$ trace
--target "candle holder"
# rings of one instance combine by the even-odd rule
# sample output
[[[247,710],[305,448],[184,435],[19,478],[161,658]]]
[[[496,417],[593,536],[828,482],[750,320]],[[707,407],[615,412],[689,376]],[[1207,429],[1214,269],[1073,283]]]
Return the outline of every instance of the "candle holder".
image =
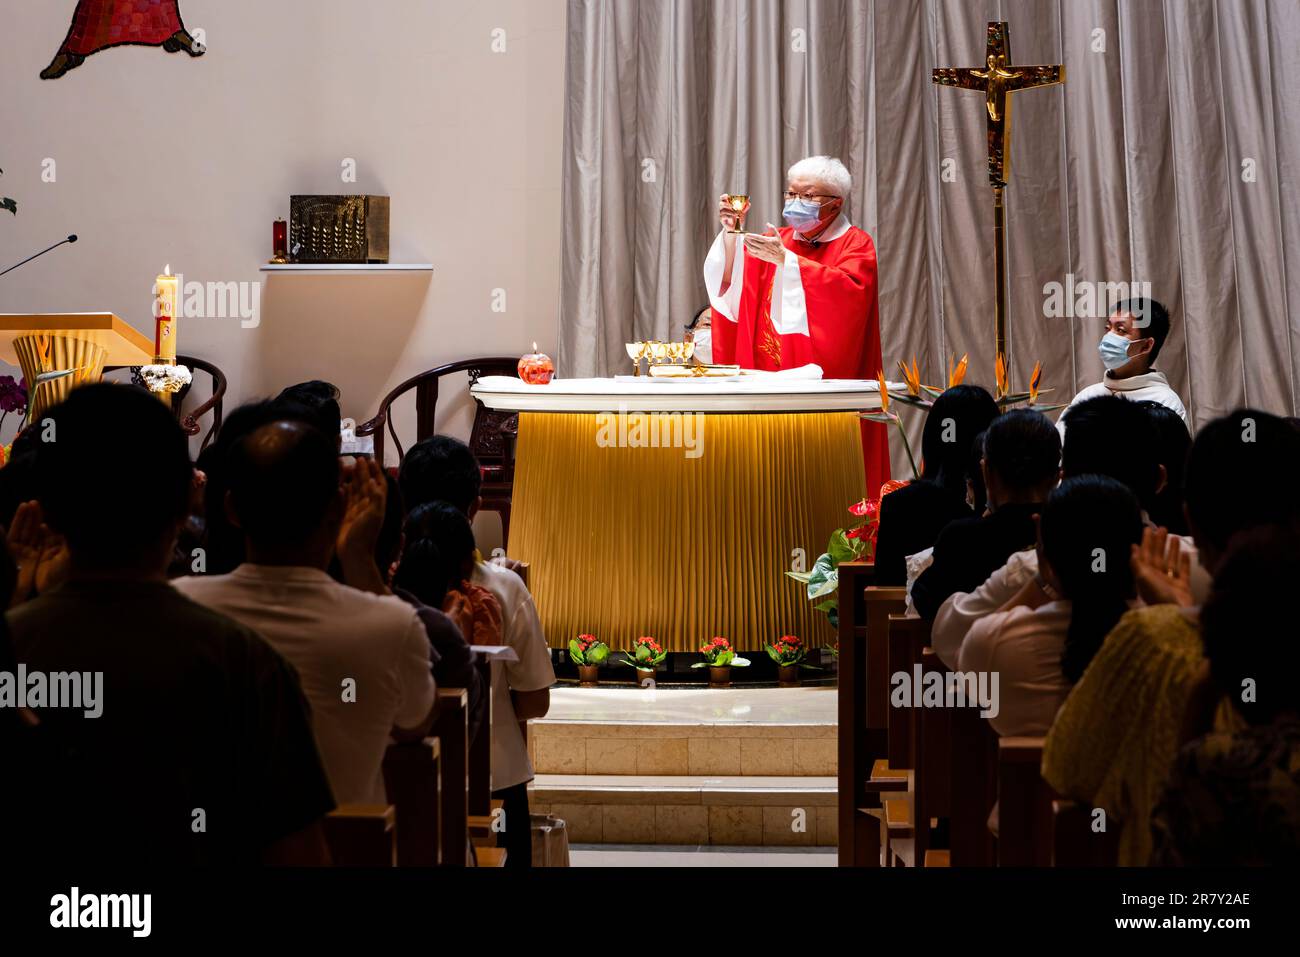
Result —
[[[288,248],[288,225],[285,219],[276,219],[273,224],[273,257],[270,261],[271,264],[281,265],[289,263]]]

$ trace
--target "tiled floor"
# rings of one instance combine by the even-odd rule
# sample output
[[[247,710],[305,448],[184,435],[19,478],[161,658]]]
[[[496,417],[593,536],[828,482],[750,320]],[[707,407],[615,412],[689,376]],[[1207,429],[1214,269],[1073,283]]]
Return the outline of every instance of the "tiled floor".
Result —
[[[607,723],[624,722],[699,725],[735,724],[739,725],[790,724],[835,725],[837,721],[837,695],[834,688],[666,689],[556,687],[551,690],[550,709],[545,720]]]
[[[577,867],[836,867],[837,855],[835,848],[803,848],[786,850],[767,848],[705,846],[590,845],[573,845],[570,850],[571,865]]]

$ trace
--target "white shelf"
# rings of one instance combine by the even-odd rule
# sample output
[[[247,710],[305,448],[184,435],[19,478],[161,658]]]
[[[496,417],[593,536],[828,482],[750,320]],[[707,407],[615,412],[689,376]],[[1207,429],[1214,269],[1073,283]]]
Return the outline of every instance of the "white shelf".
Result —
[[[267,264],[260,265],[261,272],[304,274],[327,273],[375,273],[398,272],[433,272],[433,265],[429,263],[348,264],[301,264],[297,263],[281,264]]]

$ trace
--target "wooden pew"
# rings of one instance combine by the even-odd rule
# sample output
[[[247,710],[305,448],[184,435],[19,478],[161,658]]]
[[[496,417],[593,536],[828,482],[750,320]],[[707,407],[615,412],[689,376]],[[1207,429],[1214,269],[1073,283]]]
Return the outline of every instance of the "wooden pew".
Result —
[[[872,564],[851,562],[839,565],[838,762],[839,865],[844,866],[879,866],[881,862],[881,794],[906,788],[906,775],[888,768],[885,758],[888,711],[888,682],[886,648],[888,616],[904,609],[905,589],[862,587],[871,579]]]
[[[1006,737],[1000,739],[998,747],[998,811],[997,860],[999,866],[1052,866],[1052,805],[1056,794],[1041,776],[1043,738],[1034,737]]]
[[[391,867],[397,864],[396,823],[396,810],[392,806],[344,805],[327,815],[324,821],[324,834],[334,865],[345,867]]]
[[[441,827],[440,823],[441,789],[440,740],[434,737],[427,737],[421,741],[389,744],[382,766],[387,797],[395,810],[397,829],[397,865],[404,867],[432,867],[441,865]]]
[[[441,854],[441,865],[445,867],[465,867],[469,862],[468,819],[469,758],[468,729],[468,693],[466,689],[445,689],[439,688],[439,708],[432,732],[438,737],[441,748],[440,838]]]
[[[496,834],[490,830],[493,814],[502,804],[491,797],[491,737],[498,725],[499,715],[513,713],[509,706],[510,693],[504,672],[506,663],[518,660],[517,653],[509,646],[471,646],[477,654],[476,666],[482,679],[483,693],[488,701],[487,716],[469,751],[468,762],[467,831],[471,846],[471,853],[478,866],[499,866],[505,862],[504,850],[488,846],[485,834],[495,843]]]
[[[918,802],[918,787],[924,793],[919,774],[924,762],[918,731],[923,709],[911,706],[894,707],[891,700],[888,707],[887,750],[888,767],[895,772],[906,768],[908,772],[905,796],[890,795],[892,806],[888,808],[882,828],[886,863],[898,862],[906,866],[916,866],[922,863],[929,844],[932,814],[923,801]],[[887,681],[891,682],[894,675],[901,673],[913,677],[915,665],[921,663],[924,649],[929,639],[930,623],[922,619],[896,614],[889,616],[887,624]]]
[[[953,708],[950,714],[951,737],[949,770],[951,781],[949,836],[951,866],[957,867],[989,867],[996,863],[996,850],[994,838],[988,827],[988,818],[997,799],[998,736],[977,708]]]
[[[1056,867],[1113,867],[1118,865],[1118,847],[1122,824],[1117,820],[1111,819],[1105,832],[1093,831],[1093,809],[1070,800],[1058,799],[1052,802],[1052,864]]]

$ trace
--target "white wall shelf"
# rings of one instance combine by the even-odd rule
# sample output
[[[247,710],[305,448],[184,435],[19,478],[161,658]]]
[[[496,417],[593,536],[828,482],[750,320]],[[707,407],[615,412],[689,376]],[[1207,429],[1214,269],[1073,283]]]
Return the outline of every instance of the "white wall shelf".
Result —
[[[267,263],[260,266],[260,271],[272,273],[307,274],[348,273],[433,272],[433,265],[429,263],[348,264],[302,264],[298,263],[280,264]]]

